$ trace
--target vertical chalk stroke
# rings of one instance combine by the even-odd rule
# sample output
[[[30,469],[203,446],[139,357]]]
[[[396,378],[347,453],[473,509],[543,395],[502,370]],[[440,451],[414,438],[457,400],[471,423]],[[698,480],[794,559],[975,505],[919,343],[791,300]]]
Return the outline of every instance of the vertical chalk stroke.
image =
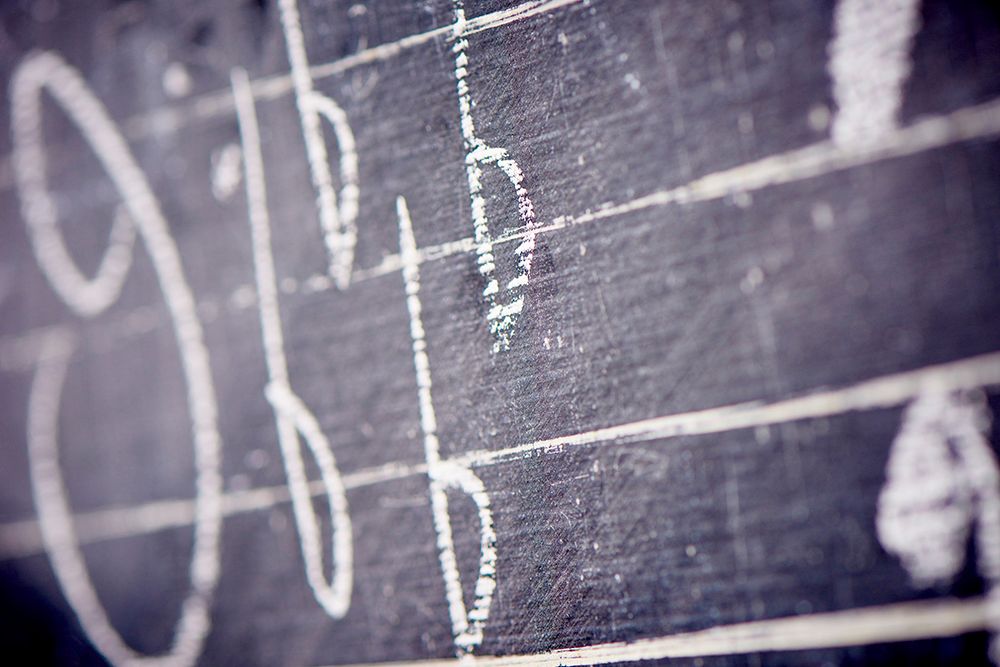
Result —
[[[245,70],[234,69],[231,78],[244,159],[245,183],[260,321],[268,380],[266,396],[274,411],[278,438],[288,482],[308,583],[319,604],[332,618],[341,618],[349,611],[353,582],[353,537],[345,487],[330,444],[313,414],[291,388],[278,301],[278,287],[271,245],[271,230],[258,122],[250,81]],[[331,518],[333,575],[329,583],[324,575],[322,533],[312,502],[312,493],[300,449],[300,434],[316,462],[328,500]]]
[[[977,570],[987,583],[992,633],[991,657],[995,664],[1000,664],[1000,472],[988,438],[991,417],[982,392],[927,392],[915,399],[904,412],[901,428],[893,443],[887,465],[885,484],[879,496],[876,524],[879,539],[885,549],[899,558],[916,586],[923,587],[949,582],[964,566],[969,535],[974,536]]]
[[[472,111],[475,106],[468,83],[468,41],[465,36],[466,20],[463,0],[454,0],[455,15],[453,52],[455,56],[455,75],[463,141],[466,152],[465,165],[471,205],[475,247],[479,271],[486,283],[482,294],[488,306],[487,317],[490,331],[494,338],[493,351],[500,352],[510,348],[517,321],[523,310],[535,247],[535,230],[537,226],[533,204],[523,184],[524,175],[517,162],[510,158],[506,149],[491,147],[477,136]],[[501,288],[496,272],[496,258],[494,254],[494,239],[490,228],[482,182],[484,166],[496,166],[508,180],[516,195],[522,236],[514,252],[517,259],[516,274]]]
[[[280,17],[286,44],[296,102],[299,113],[312,181],[317,193],[317,205],[321,227],[329,259],[328,273],[340,290],[350,285],[357,239],[357,219],[359,208],[359,184],[358,161],[353,132],[344,111],[334,100],[315,90],[304,40],[297,0],[280,0]],[[323,134],[321,118],[325,118],[331,125],[338,144],[341,188],[339,198],[333,184],[326,141]]]
[[[836,144],[850,146],[878,140],[896,129],[903,96],[903,86],[911,70],[910,54],[914,38],[920,27],[919,0],[840,0],[834,12],[834,35],[829,47],[828,69],[833,81],[833,95],[837,108],[831,134]]]
[[[471,468],[464,464],[442,460],[432,397],[432,384],[420,295],[419,255],[406,202],[403,197],[397,197],[397,209],[399,224],[400,251],[418,392],[419,410],[429,477],[433,520],[456,652],[460,657],[468,655],[481,643],[496,584],[496,538],[489,496],[483,483]],[[456,489],[470,497],[476,506],[480,525],[480,555],[478,576],[474,589],[474,600],[470,611],[466,608],[455,550],[447,494],[448,489]]]
[[[152,664],[185,667],[196,662],[211,625],[210,606],[219,575],[222,479],[220,473],[221,440],[217,422],[217,404],[208,353],[193,294],[186,280],[179,253],[157,200],[122,135],[80,74],[52,52],[38,52],[25,57],[13,74],[10,89],[14,163],[18,193],[38,264],[57,293],[76,314],[92,318],[109,307],[116,299],[130,264],[135,231],[144,243],[170,315],[187,390],[187,405],[191,419],[196,471],[194,539],[190,568],[191,590],[183,602],[170,650],[162,656],[141,656],[128,647],[108,619],[90,579],[75,533],[58,459],[58,423],[63,383],[73,346],[68,336],[58,329],[45,340],[30,393],[27,435],[31,481],[40,530],[59,585],[83,628],[100,652],[117,665]],[[95,277],[88,280],[78,270],[57,227],[55,203],[49,192],[40,95],[46,90],[83,136],[122,198],[108,247]]]

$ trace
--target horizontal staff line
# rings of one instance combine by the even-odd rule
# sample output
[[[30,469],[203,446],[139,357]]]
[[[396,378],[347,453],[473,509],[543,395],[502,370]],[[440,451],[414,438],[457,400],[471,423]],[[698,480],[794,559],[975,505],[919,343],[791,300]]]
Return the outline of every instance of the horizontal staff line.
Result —
[[[193,120],[210,118],[235,112],[231,91],[227,88],[203,95],[177,107],[152,111],[127,120],[124,125],[127,136],[136,138],[182,127]],[[442,37],[456,36],[456,23],[449,24],[391,42],[367,48],[334,61],[310,66],[310,76],[316,81],[346,72],[357,67],[391,59],[404,51],[433,41]],[[533,0],[509,9],[497,11],[466,20],[463,36],[494,29],[582,2],[582,0]],[[292,78],[289,73],[258,78],[250,83],[255,100],[264,101],[276,99],[293,92]]]
[[[41,326],[21,333],[0,337],[0,372],[23,372],[33,370],[48,332],[74,328],[69,323]],[[103,333],[96,348],[101,351],[113,349],[115,344],[146,334],[169,322],[168,316],[158,305],[137,306],[131,311],[114,316],[102,329]],[[233,313],[239,313],[257,305],[257,298],[254,286],[248,283],[237,287],[224,299],[205,298],[196,305],[204,323],[209,324],[226,308]],[[422,263],[473,250],[474,242],[471,237],[418,249],[418,262]],[[351,285],[392,274],[401,268],[399,254],[383,256],[378,265],[354,271]],[[334,288],[332,280],[327,274],[316,274],[302,281],[293,281],[294,290],[281,285],[280,290],[283,295],[320,293]]]
[[[750,402],[658,417],[567,436],[562,436],[498,450],[480,450],[455,457],[457,462],[478,467],[531,456],[540,451],[556,451],[565,447],[597,444],[606,442],[627,443],[696,435],[705,435],[838,415],[851,412],[893,407],[904,404],[926,391],[943,392],[1000,385],[1000,351],[880,377],[842,388],[813,392],[797,397],[768,403]]]
[[[690,658],[784,651],[836,648],[947,637],[986,630],[991,627],[989,601],[984,598],[959,599],[947,598],[933,601],[907,602],[717,626],[709,629],[638,640],[628,643],[610,643],[531,654],[390,662],[335,666],[340,667],[454,667],[467,664],[479,667],[582,667],[587,665],[678,658]]]
[[[600,429],[528,443],[498,450],[480,450],[452,457],[447,460],[465,466],[484,467],[544,454],[558,453],[569,447],[603,444],[624,444],[684,436],[712,434],[901,405],[928,391],[942,392],[1000,385],[1000,351],[871,379],[839,389],[814,391],[794,398],[767,403],[744,403],[658,417]],[[81,543],[125,537],[194,524],[194,501],[171,500],[150,503],[131,508],[118,508],[79,514],[76,519]],[[0,526],[0,558],[19,557],[39,553],[43,548],[36,520],[28,520]],[[223,514],[227,516],[271,507],[289,500],[288,488],[284,485],[225,494]],[[392,481],[428,472],[425,464],[391,463],[344,475],[345,487],[350,489]],[[326,491],[320,482],[312,482],[313,495],[320,495]]]
[[[137,114],[122,121],[124,133],[131,141],[182,128],[195,122],[236,113],[231,89],[227,88],[197,95],[167,107]],[[456,36],[456,23],[450,24],[405,37],[395,41],[367,48],[337,60],[310,66],[310,72],[314,80],[320,80],[349,71],[357,67],[391,59],[404,51],[433,41],[438,38]],[[469,35],[494,29],[544,14],[582,2],[582,0],[533,0],[508,9],[500,10],[466,20],[462,35]],[[256,78],[251,83],[252,96],[258,101],[273,100],[293,93],[291,73]],[[8,188],[13,184],[12,162],[9,154],[0,159],[0,190]]]
[[[925,117],[867,144],[840,146],[830,141],[823,141],[708,174],[678,186],[657,191],[621,204],[608,203],[581,215],[556,218],[551,224],[531,230],[519,230],[495,241],[499,243],[516,241],[528,235],[554,231],[575,225],[588,223],[650,208],[676,204],[691,204],[717,200],[740,193],[752,193],[766,188],[805,180],[886,160],[913,155],[952,144],[1000,135],[1000,98],[982,104],[964,108],[944,115]]]
[[[660,206],[692,204],[721,199],[736,193],[750,193],[769,187],[783,185],[881,161],[911,155],[952,144],[1000,135],[1000,98],[983,104],[958,110],[945,115],[925,118],[889,134],[870,144],[843,148],[826,141],[770,156],[700,177],[680,186],[657,191],[620,204],[607,204],[579,215],[557,217],[551,224],[528,230],[521,229],[496,239],[494,245],[516,242],[529,235],[546,234],[577,225],[590,223]],[[47,327],[0,338],[0,370],[27,370],[32,366],[39,336]],[[476,251],[473,238],[465,238],[419,249],[420,264]],[[353,272],[352,284],[392,274],[401,269],[402,263],[398,253],[385,255],[378,265]],[[315,275],[304,280],[292,291],[282,289],[283,293],[319,293],[334,288],[331,279],[324,275]],[[255,305],[251,286],[244,285],[237,288],[225,301],[238,311]],[[207,299],[198,305],[200,309],[220,309],[218,303]],[[148,331],[147,318],[141,318],[143,326],[135,327],[140,334]],[[126,314],[120,319],[128,320],[132,314]]]
[[[168,529],[189,527],[194,524],[196,506],[194,500],[160,500],[129,507],[122,507],[82,512],[73,517],[79,543],[87,544],[154,533]],[[271,508],[291,501],[288,485],[282,485],[227,492],[223,495],[223,518]],[[32,519],[0,525],[0,559],[19,558],[43,553],[44,546],[37,520]],[[391,463],[343,475],[343,483],[347,489],[359,488],[427,472],[427,464]],[[315,498],[327,493],[321,480],[310,482],[310,492]]]

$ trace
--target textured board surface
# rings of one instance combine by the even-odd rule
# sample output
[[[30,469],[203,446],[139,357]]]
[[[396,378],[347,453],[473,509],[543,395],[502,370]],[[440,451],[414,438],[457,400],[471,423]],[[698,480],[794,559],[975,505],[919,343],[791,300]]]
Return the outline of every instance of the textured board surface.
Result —
[[[1000,489],[992,418],[1000,404],[1000,7],[986,1],[465,0],[74,2],[21,0],[0,6],[0,400],[0,644],[61,664],[98,664],[161,655],[169,665],[331,665],[506,655],[515,664],[662,662],[681,665],[876,664],[986,664],[1000,624]]]

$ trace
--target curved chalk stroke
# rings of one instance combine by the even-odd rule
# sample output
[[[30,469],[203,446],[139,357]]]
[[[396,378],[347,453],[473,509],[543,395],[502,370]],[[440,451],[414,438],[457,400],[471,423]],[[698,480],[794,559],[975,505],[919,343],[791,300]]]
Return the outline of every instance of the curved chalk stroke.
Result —
[[[210,626],[210,605],[219,574],[219,538],[221,519],[220,435],[217,424],[217,406],[207,349],[194,298],[185,278],[180,257],[157,200],[116,125],[77,71],[52,52],[41,52],[28,55],[13,74],[11,86],[13,157],[22,210],[32,235],[40,267],[56,291],[77,314],[94,316],[113,302],[128,267],[132,245],[123,229],[135,227],[148,253],[163,294],[178,346],[192,424],[196,471],[194,543],[190,568],[191,591],[183,601],[170,652],[162,656],[143,657],[128,647],[109,622],[94,589],[74,535],[71,516],[58,463],[58,417],[62,385],[72,346],[64,334],[55,334],[45,341],[46,352],[41,355],[29,402],[28,444],[33,488],[40,528],[55,574],[83,629],[102,653],[115,664],[135,665],[152,663],[174,667],[190,666],[197,659]],[[108,250],[95,279],[86,281],[75,267],[56,228],[54,206],[47,190],[45,149],[41,126],[41,93],[46,90],[82,134],[122,198],[122,209],[132,223],[116,222]]]
[[[878,500],[876,526],[879,540],[886,550],[898,557],[916,585],[921,588],[950,581],[963,569],[970,532],[974,530],[977,569],[987,584],[992,632],[991,655],[994,662],[1000,663],[1000,469],[988,439],[991,415],[982,392],[940,392],[928,391],[916,398],[905,410],[899,432],[893,442],[886,470],[886,480]]]
[[[477,136],[472,111],[474,105],[467,80],[469,60],[467,53],[468,41],[464,36],[466,19],[463,0],[454,0],[455,21],[454,32],[455,75],[461,120],[461,127],[466,154],[465,162],[474,230],[474,239],[479,271],[487,283],[482,293],[488,308],[487,315],[490,331],[494,338],[493,352],[509,350],[516,324],[524,306],[535,246],[536,221],[533,204],[523,184],[524,176],[518,164],[509,157],[506,149],[491,147]],[[496,274],[496,258],[493,252],[494,239],[490,228],[482,182],[484,166],[495,165],[508,180],[516,196],[521,227],[517,230],[521,239],[514,252],[517,258],[516,275],[501,287]]]
[[[317,193],[317,204],[322,231],[329,256],[329,274],[339,288],[344,289],[349,285],[353,268],[357,231],[356,223],[359,207],[358,161],[354,137],[345,113],[334,100],[315,91],[311,74],[296,0],[281,0],[279,5],[282,28],[284,32],[296,102],[299,113],[312,181]],[[330,170],[328,152],[321,125],[321,116],[332,124],[339,147],[341,187],[339,205]]]
[[[350,607],[353,582],[353,537],[346,492],[332,449],[313,414],[292,389],[286,360],[278,299],[278,287],[271,246],[271,233],[259,129],[249,77],[243,69],[235,69],[231,76],[234,99],[242,144],[253,259],[265,360],[269,381],[265,394],[275,414],[278,439],[286,472],[308,583],[316,599],[331,617],[342,618]],[[332,557],[335,567],[332,579],[329,583],[323,573],[323,549],[320,530],[300,448],[300,434],[317,464],[329,503],[333,535]],[[326,108],[323,113],[336,113]]]
[[[107,249],[93,278],[87,279],[73,260],[59,229],[57,204],[50,194],[46,167],[47,163],[41,127],[42,114],[40,92],[45,80],[30,76],[34,69],[25,62],[27,78],[14,77],[12,84],[12,122],[14,130],[17,187],[21,193],[22,211],[38,263],[55,291],[74,312],[82,317],[92,317],[104,311],[117,299],[132,260],[135,232],[126,212],[120,205],[114,217]],[[56,88],[50,88],[60,105],[70,104],[71,85],[64,98]]]
[[[489,495],[482,481],[468,465],[442,460],[432,396],[432,383],[425,330],[423,324],[418,251],[406,200],[401,195],[397,200],[400,247],[407,307],[410,318],[410,331],[418,394],[421,428],[424,438],[425,457],[428,467],[433,522],[437,538],[438,555],[444,581],[455,648],[459,657],[468,656],[482,641],[496,586],[497,570],[497,541]],[[455,549],[447,493],[449,489],[459,490],[471,498],[476,505],[480,526],[480,554],[478,576],[474,589],[474,599],[471,611],[467,611]]]

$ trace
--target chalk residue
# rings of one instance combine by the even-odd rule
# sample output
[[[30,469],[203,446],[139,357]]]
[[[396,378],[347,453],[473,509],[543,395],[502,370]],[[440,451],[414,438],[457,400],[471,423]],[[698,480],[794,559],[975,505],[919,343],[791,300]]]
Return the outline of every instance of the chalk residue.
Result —
[[[964,566],[970,532],[975,540],[978,573],[988,582],[994,636],[991,649],[993,661],[1000,662],[1000,582],[1000,475],[995,457],[987,437],[990,429],[990,416],[981,392],[928,392],[918,397],[905,411],[901,428],[893,443],[887,467],[885,484],[878,501],[877,532],[883,547],[899,558],[916,585],[922,587],[949,582]]]
[[[911,70],[910,53],[913,39],[919,28],[919,0],[841,0],[836,7],[834,19],[834,35],[830,45],[828,69],[833,80],[833,94],[838,108],[833,122],[832,135],[835,142],[842,145],[864,143],[881,138],[895,129],[902,102],[903,86]]]

